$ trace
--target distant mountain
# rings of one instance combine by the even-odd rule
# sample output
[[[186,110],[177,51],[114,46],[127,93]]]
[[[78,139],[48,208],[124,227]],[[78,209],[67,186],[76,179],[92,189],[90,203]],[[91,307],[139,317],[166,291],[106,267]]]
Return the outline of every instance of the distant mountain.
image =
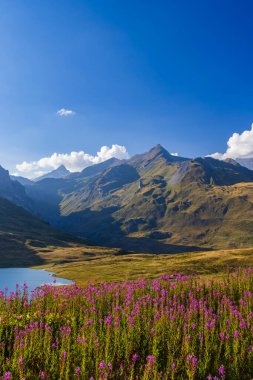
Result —
[[[10,176],[8,170],[6,170],[0,166],[0,197],[7,199],[21,206],[26,208],[30,208],[31,206],[31,201],[27,196],[25,188],[17,181],[13,181]]]
[[[189,159],[172,155],[159,144],[148,152],[137,155],[127,160],[109,160],[85,169],[77,175],[70,175],[62,179],[49,179],[38,182],[27,190],[29,197],[33,200],[34,210],[47,220],[78,236],[88,238],[95,243],[143,252],[174,252],[190,250],[245,246],[253,244],[253,171],[231,161],[227,162],[206,158]]]
[[[70,174],[70,171],[66,169],[66,168],[63,164],[56,169],[39,177],[33,180],[36,182],[46,179],[51,178],[57,179],[66,177],[67,176]]]
[[[253,158],[237,158],[236,160],[239,164],[248,168],[249,169],[253,170]]]
[[[34,182],[31,180],[27,178],[20,176],[10,175],[11,180],[19,182],[21,185],[25,186],[29,186],[33,185]]]

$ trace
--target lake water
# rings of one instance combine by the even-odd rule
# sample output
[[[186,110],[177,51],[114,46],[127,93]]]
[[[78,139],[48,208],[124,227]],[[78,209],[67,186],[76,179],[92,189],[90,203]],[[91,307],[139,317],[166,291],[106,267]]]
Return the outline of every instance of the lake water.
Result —
[[[45,284],[64,285],[71,284],[72,281],[52,276],[52,273],[42,270],[36,270],[28,268],[0,268],[0,290],[3,291],[8,287],[8,292],[16,290],[16,283],[22,288],[23,284],[26,283],[28,287],[28,291],[31,291],[40,286]]]

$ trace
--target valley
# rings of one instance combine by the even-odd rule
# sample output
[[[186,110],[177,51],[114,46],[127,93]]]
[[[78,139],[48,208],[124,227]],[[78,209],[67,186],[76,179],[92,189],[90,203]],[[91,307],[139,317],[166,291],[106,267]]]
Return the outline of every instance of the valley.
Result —
[[[221,274],[226,266],[233,268],[237,265],[251,265],[253,240],[253,172],[232,160],[220,161],[210,158],[189,159],[170,155],[160,144],[148,152],[137,155],[127,160],[110,159],[102,163],[88,167],[79,173],[70,173],[62,167],[35,181],[27,182],[19,178],[10,177],[8,172],[3,169],[0,173],[0,250],[0,267],[40,267],[50,270],[63,277],[84,285],[86,280],[101,279],[115,280],[145,276],[156,277],[163,273],[195,273],[206,276]]]

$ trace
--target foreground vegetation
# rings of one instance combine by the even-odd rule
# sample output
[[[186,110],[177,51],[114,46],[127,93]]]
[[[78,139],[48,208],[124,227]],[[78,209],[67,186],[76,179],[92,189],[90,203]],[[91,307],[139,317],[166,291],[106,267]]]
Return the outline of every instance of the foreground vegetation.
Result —
[[[155,379],[231,379],[251,379],[253,375],[253,340],[252,336],[253,326],[253,273],[251,268],[228,274],[221,280],[200,280],[190,276],[172,275],[164,275],[155,280],[140,279],[136,281],[87,284],[85,288],[74,285],[63,287],[46,286],[42,289],[34,291],[30,297],[18,291],[8,296],[1,292],[0,299],[0,379],[26,380],[43,379],[57,380],[74,379],[92,380],[109,379]]]

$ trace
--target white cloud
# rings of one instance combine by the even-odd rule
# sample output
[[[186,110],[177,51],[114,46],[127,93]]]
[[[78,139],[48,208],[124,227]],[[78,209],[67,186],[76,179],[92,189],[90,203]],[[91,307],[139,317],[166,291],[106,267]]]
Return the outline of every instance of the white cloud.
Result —
[[[72,110],[67,109],[63,108],[59,109],[56,113],[58,113],[56,114],[62,117],[66,117],[68,116],[75,115],[75,112]]]
[[[66,168],[72,172],[80,171],[89,166],[95,164],[100,163],[113,157],[120,159],[125,159],[129,157],[126,147],[120,145],[114,144],[110,147],[106,146],[102,146],[95,156],[89,154],[82,151],[76,152],[74,151],[69,154],[59,153],[53,153],[51,156],[42,158],[37,161],[28,162],[26,161],[16,165],[17,172],[14,174],[24,176],[28,178],[35,178],[53,170],[58,168],[60,165],[64,165]]]
[[[240,134],[239,133],[235,133],[231,136],[227,142],[227,149],[225,153],[219,153],[217,152],[208,156],[222,160],[229,158],[235,159],[238,158],[248,158],[253,157],[253,123],[250,130],[246,130]]]
[[[176,157],[180,155],[177,153],[169,153],[173,156],[177,156]]]

